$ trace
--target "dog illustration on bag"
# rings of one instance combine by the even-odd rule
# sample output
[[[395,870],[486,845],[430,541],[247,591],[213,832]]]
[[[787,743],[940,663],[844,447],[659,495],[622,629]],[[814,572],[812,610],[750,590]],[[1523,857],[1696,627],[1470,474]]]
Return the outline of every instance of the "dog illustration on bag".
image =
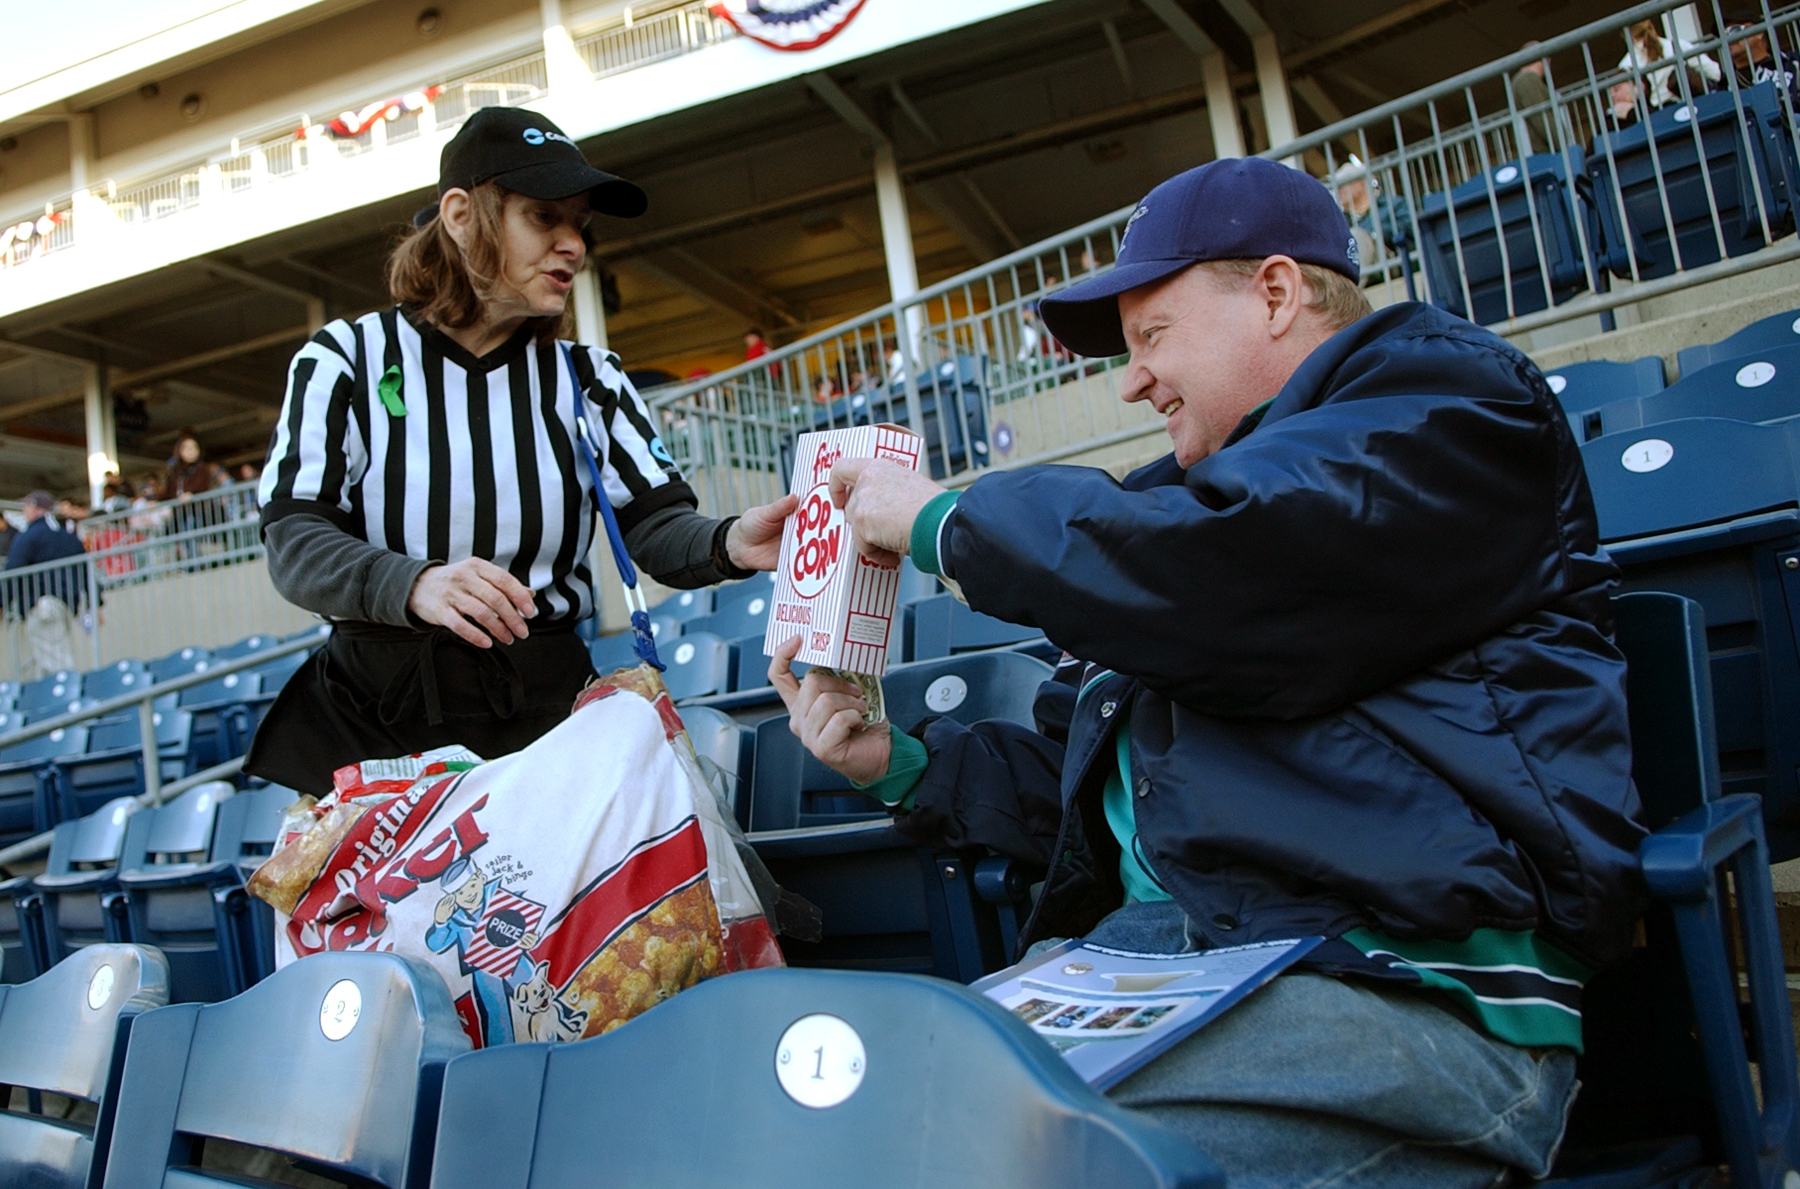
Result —
[[[513,988],[525,989],[537,967],[527,954],[541,940],[536,929],[545,908],[501,886],[499,879],[487,880],[478,863],[465,856],[452,863],[438,880],[442,895],[434,913],[434,925],[426,932],[425,945],[436,954],[456,948],[462,970],[469,978],[475,1004],[479,1010],[482,1036],[490,1043],[513,1033]]]
[[[542,1042],[565,1042],[580,1039],[589,1014],[564,1002],[549,981],[549,963],[535,963],[527,956],[521,960],[514,979],[508,981],[513,988],[512,999],[515,1009],[515,1034],[521,1041]]]

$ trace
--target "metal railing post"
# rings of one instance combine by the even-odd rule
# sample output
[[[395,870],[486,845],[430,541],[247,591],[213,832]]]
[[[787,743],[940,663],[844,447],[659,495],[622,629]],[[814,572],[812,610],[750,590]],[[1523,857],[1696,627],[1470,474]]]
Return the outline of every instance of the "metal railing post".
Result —
[[[162,785],[159,742],[157,736],[153,693],[146,692],[138,703],[138,715],[145,787],[145,796],[149,805],[160,805]]]

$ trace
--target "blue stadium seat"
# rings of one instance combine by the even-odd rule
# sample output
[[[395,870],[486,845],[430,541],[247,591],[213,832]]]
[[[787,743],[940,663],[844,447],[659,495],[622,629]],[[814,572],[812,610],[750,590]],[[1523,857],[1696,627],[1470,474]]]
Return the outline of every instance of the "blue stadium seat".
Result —
[[[731,604],[759,597],[766,601],[772,597],[774,586],[773,577],[770,572],[759,572],[746,579],[721,585],[713,589],[714,610],[722,610]]]
[[[918,601],[904,609],[905,656],[910,662],[989,648],[1011,646],[1044,639],[1042,630],[1014,624],[974,611],[951,594],[947,593]]]
[[[88,745],[85,753],[56,760],[55,781],[59,821],[83,817],[117,797],[141,795],[146,789],[139,717],[136,712],[127,712],[96,721],[88,729]],[[160,780],[177,781],[193,772],[192,715],[180,710],[153,710],[153,720],[158,744]]]
[[[0,819],[9,833],[24,837],[43,832],[62,819],[56,761],[66,757],[80,755],[86,752],[89,728],[85,726],[61,728],[0,750]],[[26,808],[29,803],[31,816],[27,819]]]
[[[629,631],[620,633],[600,637],[589,645],[590,657],[597,673],[603,675],[620,668],[629,667],[640,662],[635,650],[635,636]]]
[[[49,967],[42,952],[42,930],[33,912],[29,876],[19,876],[0,881],[0,984],[23,983],[43,973]]]
[[[1428,194],[1423,200],[1417,221],[1421,257],[1434,305],[1484,325],[1548,308],[1588,288],[1588,264],[1577,229],[1577,199],[1569,179],[1582,171],[1580,150],[1572,148],[1561,154],[1540,154],[1498,165],[1449,192]]]
[[[1754,422],[1769,422],[1800,415],[1800,341],[1684,373],[1681,379],[1663,391],[1639,398],[1619,401],[1571,417],[1579,441],[1683,418],[1715,417]]]
[[[118,1105],[119,1080],[132,1028],[142,1013],[168,1003],[168,971],[157,951],[133,945],[98,945],[73,956],[32,982],[0,987],[0,1085],[25,1089],[32,1104],[47,1092],[94,1105],[95,1122],[88,1124],[31,1110],[0,1109],[0,1184],[33,1189],[97,1189],[102,1183]]]
[[[7,763],[0,760],[0,846],[8,845],[49,828],[49,816],[55,810],[45,798],[37,763]],[[11,732],[28,724],[29,716],[17,711],[0,711],[0,734]]]
[[[195,647],[185,647],[160,658],[147,662],[146,667],[155,682],[166,682],[198,672],[203,672],[209,667],[210,653],[207,649]]]
[[[101,898],[109,917],[126,919],[125,936],[134,943],[157,946],[169,963],[170,1002],[213,1002],[231,997],[251,985],[244,972],[251,943],[235,839],[222,836],[216,827],[220,809],[234,798],[235,788],[226,781],[200,784],[160,807],[140,811],[129,821],[117,870],[117,888]]]
[[[769,970],[713,979],[681,994],[606,1037],[569,1045],[510,1045],[458,1057],[446,1071],[431,1189],[567,1189],[601,1183],[642,1187],[731,1186],[741,1189],[834,1186],[880,1189],[926,1186],[1030,1185],[1037,1189],[1224,1189],[1224,1175],[1189,1143],[1143,1116],[1113,1105],[1082,1082],[1054,1050],[998,1005],[965,989],[925,979],[825,971]],[[788,1095],[771,1072],[796,1020],[835,1019],[860,1048],[829,1052],[846,1066],[860,1054],[842,1101],[821,1110]],[[794,1061],[815,1057],[811,1043]]]
[[[1780,861],[1800,855],[1800,664],[1794,624],[1800,593],[1800,423],[1758,424],[1697,417],[1601,437],[1581,446],[1605,544],[1623,570],[1623,589],[1671,591],[1697,600],[1705,609],[1718,726],[1717,743],[1726,792],[1761,794],[1770,849]]]
[[[722,791],[734,814],[740,805],[748,807],[747,788],[754,758],[755,732],[742,726],[722,711],[705,706],[683,706],[678,710],[703,769]]]
[[[1660,356],[1650,356],[1629,362],[1587,361],[1570,364],[1546,373],[1546,380],[1565,412],[1574,420],[1576,414],[1618,401],[1647,396],[1660,391],[1666,386],[1664,365]]]
[[[223,741],[228,758],[247,754],[252,738],[278,696],[292,676],[312,659],[314,652],[299,652],[283,656],[247,671],[257,676],[257,688],[254,696],[247,696],[243,704],[243,713],[226,717],[223,721],[228,733]]]
[[[918,404],[922,427],[911,426],[911,407],[904,383],[880,384],[868,390],[838,398],[816,410],[813,427],[819,430],[890,422],[913,429],[924,438],[925,458],[920,461],[919,470],[941,480],[948,472],[987,466],[990,457],[986,421],[987,356],[965,355],[941,362],[918,378]],[[793,437],[781,443],[781,469],[784,476],[793,475]],[[946,420],[939,405],[949,408],[947,433],[942,427]]]
[[[322,953],[290,965],[237,997],[216,1005],[174,1004],[138,1018],[125,1060],[106,1189],[225,1189],[272,1184],[203,1170],[200,1153],[206,1139],[217,1138],[286,1155],[313,1174],[367,1188],[424,1189],[435,1135],[443,1066],[469,1048],[443,981],[429,966],[388,953]]]
[[[218,805],[212,854],[215,861],[235,862],[241,881],[245,881],[273,852],[286,808],[300,798],[294,790],[274,785],[262,785],[237,794]],[[251,985],[274,972],[274,920],[271,905],[246,893],[229,892],[225,906],[230,914],[244,914],[243,928],[249,936],[248,947],[239,955],[245,985]]]
[[[674,593],[650,609],[651,614],[665,617],[681,622],[700,616],[710,614],[714,609],[714,592],[710,587],[694,590],[685,590]]]
[[[711,614],[690,619],[682,626],[686,632],[709,632],[723,639],[732,640],[763,631],[766,627],[772,594],[756,593],[747,598],[732,601]],[[664,645],[659,637],[659,649]]]
[[[27,683],[22,687],[17,705],[18,709],[38,720],[65,711],[82,698],[82,675],[72,671],[62,671]]]
[[[136,660],[122,660],[82,675],[81,693],[83,697],[103,701],[126,693],[135,692],[153,680],[143,662]]]
[[[255,669],[232,672],[181,690],[179,706],[193,716],[191,760],[195,771],[203,770],[235,757],[238,740],[248,740],[252,729],[249,705],[262,697],[261,679]]]
[[[52,965],[80,948],[98,943],[124,941],[124,917],[108,915],[101,899],[116,887],[117,864],[130,818],[140,809],[135,800],[122,797],[80,820],[60,822],[55,828],[45,871],[32,878],[28,896],[19,897],[42,934],[42,952]]]
[[[1578,1067],[1582,1088],[1550,1185],[1573,1189],[1637,1186],[1687,1186],[1705,1182],[1720,1163],[1729,1167],[1733,1184],[1777,1189],[1800,1161],[1800,1100],[1783,958],[1756,796],[1721,796],[1704,614],[1693,601],[1660,592],[1623,595],[1614,601],[1618,644],[1628,660],[1633,770],[1653,833],[1640,848],[1644,880],[1655,898],[1629,960],[1598,975],[1583,991],[1584,1051]],[[1735,891],[1728,901],[1723,889],[1728,871]],[[1735,968],[1744,970],[1744,1005]]]
[[[1772,82],[1744,90],[1696,96],[1691,103],[1665,106],[1645,122],[1598,138],[1585,163],[1606,266],[1620,278],[1649,279],[1755,251],[1769,242],[1763,231],[1764,218],[1776,239],[1792,230],[1793,213],[1781,161],[1771,155],[1765,121],[1780,114]]]
[[[1016,887],[993,868],[980,872],[985,856],[917,848],[895,831],[883,805],[855,791],[847,780],[805,752],[782,715],[758,723],[749,806],[739,813],[752,842],[780,884],[822,908],[825,935],[817,944],[784,939],[784,950],[793,965],[836,965],[933,974],[966,982],[1005,964],[1018,929]],[[906,731],[931,714],[967,723],[999,718],[1031,726],[1034,695],[1052,671],[1042,662],[1015,652],[986,652],[897,666],[882,679],[889,717],[896,730]]]
[[[921,572],[908,556],[901,559],[899,588],[896,605],[904,606],[939,594],[944,590],[936,576]]]
[[[1711,365],[1760,353],[1779,347],[1800,344],[1800,310],[1792,310],[1761,319],[1715,343],[1696,345],[1677,351],[1678,370],[1683,377]]]
[[[252,635],[230,645],[214,650],[210,659],[216,664],[254,654],[280,645],[282,641],[276,637],[261,635]]]
[[[672,698],[678,700],[728,692],[732,672],[732,645],[711,632],[691,632],[659,642],[658,653],[666,668],[663,678]]]

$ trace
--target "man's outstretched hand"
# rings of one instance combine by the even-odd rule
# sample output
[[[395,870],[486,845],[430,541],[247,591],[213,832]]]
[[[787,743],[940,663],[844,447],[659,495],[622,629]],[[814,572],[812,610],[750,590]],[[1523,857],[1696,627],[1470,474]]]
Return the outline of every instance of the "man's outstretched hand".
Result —
[[[912,525],[926,504],[946,490],[929,479],[886,459],[847,459],[838,462],[831,471],[830,492],[834,504],[843,508],[859,552],[882,564],[897,565],[901,556],[909,552]]]
[[[888,773],[892,744],[889,724],[885,721],[871,726],[863,722],[864,697],[854,684],[814,667],[800,680],[792,673],[791,664],[801,645],[801,636],[796,636],[777,647],[769,669],[770,681],[788,708],[790,728],[805,748],[822,762],[857,783],[868,784]]]
[[[787,495],[769,504],[748,509],[733,523],[727,534],[726,543],[729,560],[740,569],[773,571],[779,563],[782,531],[787,517],[795,511],[798,501],[794,495]]]

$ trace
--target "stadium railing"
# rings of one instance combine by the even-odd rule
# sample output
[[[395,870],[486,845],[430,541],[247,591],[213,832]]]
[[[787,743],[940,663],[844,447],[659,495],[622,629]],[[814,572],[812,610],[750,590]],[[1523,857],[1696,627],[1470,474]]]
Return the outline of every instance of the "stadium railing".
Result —
[[[355,105],[368,120],[366,126],[350,127],[339,117],[302,113],[240,133],[214,152],[164,173],[118,182],[108,178],[30,209],[12,209],[0,218],[0,269],[20,266],[80,242],[82,238],[152,223],[184,212],[217,204],[299,175],[339,167],[342,162],[417,138],[420,134],[454,128],[477,108],[493,105],[516,106],[541,100],[550,90],[550,74],[542,50],[506,59],[442,82],[427,79],[409,93]],[[697,0],[636,17],[624,16],[574,40],[574,49],[596,78],[633,69],[735,38],[733,26],[710,12],[707,3]]]
[[[286,655],[313,650],[321,643],[320,637],[308,636],[210,666],[204,670],[155,684],[147,684],[134,691],[100,701],[84,704],[72,711],[43,719],[0,736],[0,750],[63,729],[135,709],[139,717],[140,741],[144,762],[145,791],[136,798],[141,805],[155,807],[201,783],[234,777],[242,770],[243,756],[235,757],[176,781],[164,783],[159,764],[148,759],[158,754],[154,703],[160,698],[237,672],[264,667]],[[51,832],[45,832],[0,850],[0,867],[44,853],[50,845]]]
[[[308,626],[315,618],[283,600],[268,580],[252,487],[235,485],[186,500],[85,520],[80,530],[88,551],[83,555],[0,572],[0,680],[15,681],[37,675],[28,620],[33,607],[46,595],[61,598],[73,614],[68,667],[93,670],[123,659],[154,657],[187,645],[217,646],[258,631],[282,635]]]
[[[1654,111],[1640,101],[1627,128],[1610,115],[1613,85],[1628,84],[1639,98],[1663,86],[1659,69],[1618,63],[1631,23],[1678,13],[1686,5],[1643,3],[1263,152],[1304,168],[1333,187],[1359,247],[1363,282],[1376,306],[1411,296],[1464,313],[1509,334],[1609,312],[1620,305],[1800,257],[1792,210],[1800,185],[1793,97],[1771,83],[1741,87],[1719,36],[1671,39],[1673,98]],[[1161,432],[1161,418],[1119,401],[1121,359],[1078,359],[1056,344],[1037,316],[1036,301],[1065,283],[1109,268],[1134,207],[1126,207],[785,346],[754,361],[650,393],[665,442],[713,515],[762,502],[786,490],[795,433],[881,421],[904,423],[925,435],[928,472],[955,487],[987,469],[1052,462],[1078,455],[1103,462],[1129,460],[1128,443]],[[1759,32],[1784,53],[1800,48],[1800,6],[1763,10]],[[1512,80],[1523,67],[1545,59],[1549,100],[1532,106],[1517,99]],[[1699,93],[1702,58],[1720,67],[1717,92]],[[1718,0],[1700,5],[1717,29],[1725,26]]]

